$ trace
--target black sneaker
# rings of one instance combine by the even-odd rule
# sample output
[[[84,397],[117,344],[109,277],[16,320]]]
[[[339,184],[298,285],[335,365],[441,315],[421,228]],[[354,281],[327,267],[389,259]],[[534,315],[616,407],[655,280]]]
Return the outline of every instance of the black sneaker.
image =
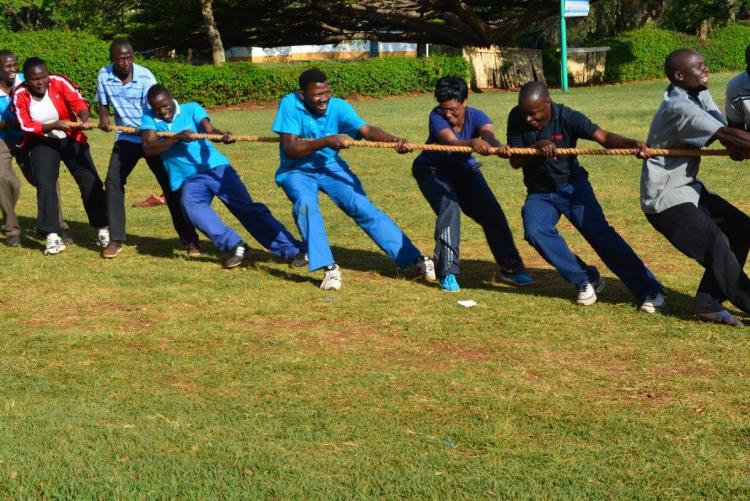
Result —
[[[300,268],[308,266],[309,262],[308,255],[305,251],[300,251],[296,256],[289,261],[289,266],[292,268]]]
[[[20,244],[20,235],[16,234],[10,234],[12,235],[7,235],[4,241],[5,245],[9,247],[18,247]]]
[[[224,268],[228,268],[227,269],[236,267],[240,265],[243,259],[245,252],[245,245],[241,242],[231,251],[230,255],[226,257],[223,263]]]
[[[74,240],[71,234],[70,233],[69,229],[61,229],[59,233],[59,235],[62,240],[63,244],[67,245],[71,245],[74,244]]]

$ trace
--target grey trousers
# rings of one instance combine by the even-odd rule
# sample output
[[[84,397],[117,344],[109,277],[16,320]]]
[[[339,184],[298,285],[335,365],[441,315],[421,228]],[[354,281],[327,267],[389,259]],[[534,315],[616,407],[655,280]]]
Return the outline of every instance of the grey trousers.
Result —
[[[20,182],[13,171],[12,166],[13,156],[5,141],[0,140],[0,212],[2,213],[3,221],[2,231],[7,236],[20,234],[20,226],[15,212],[15,208],[20,194]]]

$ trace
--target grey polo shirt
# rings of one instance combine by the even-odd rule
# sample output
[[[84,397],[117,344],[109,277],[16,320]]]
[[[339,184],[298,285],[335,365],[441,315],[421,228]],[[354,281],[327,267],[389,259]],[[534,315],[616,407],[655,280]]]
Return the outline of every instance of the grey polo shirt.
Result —
[[[707,90],[702,91],[696,96],[691,96],[684,89],[671,85],[665,91],[664,99],[652,120],[647,141],[650,147],[672,149],[701,148],[707,145],[718,130],[726,124],[724,118]],[[641,206],[643,211],[648,214],[658,213],[677,205],[690,202],[697,206],[703,185],[697,178],[700,164],[700,157],[670,157],[656,156],[644,161],[641,176]]]
[[[726,99],[725,112],[727,120],[734,123],[744,124],[746,130],[750,130],[750,74],[745,71],[731,79],[728,83],[726,91]]]

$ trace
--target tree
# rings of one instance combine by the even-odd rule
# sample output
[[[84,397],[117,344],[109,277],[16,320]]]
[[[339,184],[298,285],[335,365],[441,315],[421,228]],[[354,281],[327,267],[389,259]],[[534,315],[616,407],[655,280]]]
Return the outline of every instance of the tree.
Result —
[[[225,55],[224,48],[221,37],[214,18],[212,0],[201,0],[201,12],[203,21],[203,25],[207,35],[211,49],[213,62],[214,65],[220,65],[225,63]]]

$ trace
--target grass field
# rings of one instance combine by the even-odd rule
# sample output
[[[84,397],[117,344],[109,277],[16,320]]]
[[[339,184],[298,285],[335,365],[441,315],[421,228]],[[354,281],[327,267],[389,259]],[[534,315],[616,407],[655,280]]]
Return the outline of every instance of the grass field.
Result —
[[[291,270],[248,238],[253,250],[241,268],[226,272],[209,243],[202,258],[188,260],[173,233],[166,208],[128,209],[128,244],[117,260],[101,260],[71,177],[62,174],[64,210],[77,243],[58,256],[42,256],[42,241],[34,235],[35,195],[25,183],[18,209],[25,231],[21,249],[0,248],[0,498],[419,498],[448,499],[509,498],[745,498],[750,496],[750,394],[750,337],[747,330],[700,324],[691,320],[692,296],[702,269],[679,254],[650,227],[638,208],[640,164],[635,158],[582,158],[607,216],[669,290],[669,303],[664,315],[642,315],[618,278],[603,269],[608,286],[594,307],[576,307],[571,301],[575,293],[522,239],[520,208],[525,195],[520,173],[495,157],[484,162],[484,172],[503,205],[536,284],[521,291],[495,281],[496,267],[477,225],[463,219],[461,293],[451,294],[401,275],[372,242],[325,197],[322,206],[334,252],[344,272],[344,289],[334,294],[318,290],[321,273]],[[350,150],[343,153],[373,199],[401,225],[424,252],[432,252],[434,217],[409,174],[412,156],[377,150]],[[584,112],[603,128],[643,139],[666,84],[652,83],[579,89],[552,97]],[[222,147],[240,172],[251,193],[296,233],[288,200],[272,180],[277,163],[277,146],[246,143]],[[355,102],[363,118],[414,141],[424,141],[431,96]],[[748,212],[747,164],[709,157],[701,173],[707,185]],[[215,125],[239,133],[267,135],[275,110],[214,112]],[[469,103],[489,113],[504,138],[506,117],[517,96],[511,92],[472,95]],[[130,204],[160,190],[144,164],[130,178],[126,200]],[[99,172],[105,174],[112,137],[94,130],[90,135]],[[602,263],[566,222],[560,226],[572,248],[593,264]],[[714,99],[723,107],[723,89],[730,74],[713,77]],[[475,308],[459,308],[458,299],[475,299]],[[237,229],[240,225],[221,207],[221,214]]]

